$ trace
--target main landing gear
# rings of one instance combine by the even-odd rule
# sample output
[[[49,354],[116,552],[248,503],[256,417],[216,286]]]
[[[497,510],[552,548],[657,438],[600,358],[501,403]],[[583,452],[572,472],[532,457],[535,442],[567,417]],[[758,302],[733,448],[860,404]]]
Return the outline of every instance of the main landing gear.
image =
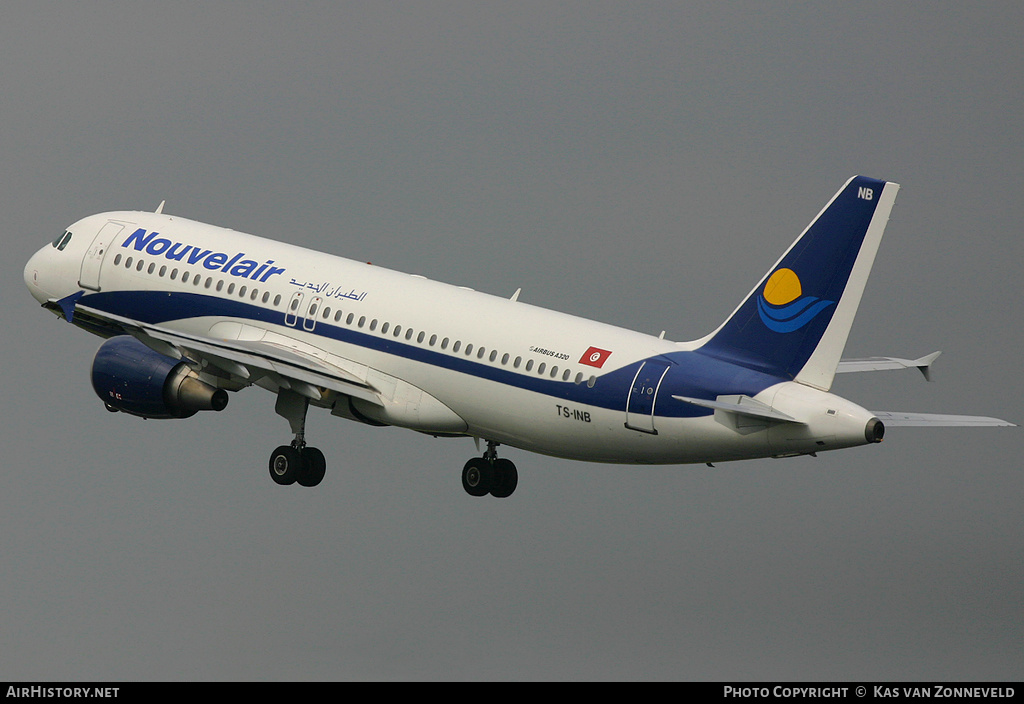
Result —
[[[270,456],[269,471],[272,480],[279,485],[290,485],[295,483],[308,487],[317,486],[325,477],[326,465],[324,454],[318,449],[305,444],[305,423],[309,402],[307,398],[289,389],[280,389],[274,411],[288,420],[295,437],[291,444],[278,447]],[[496,449],[500,443],[488,441],[486,450],[482,456],[470,459],[462,470],[462,486],[468,494],[479,497],[489,495],[499,498],[506,498],[512,495],[518,485],[518,474],[515,464],[509,460],[498,458]]]
[[[290,390],[281,390],[278,395],[275,411],[289,421],[295,437],[290,446],[280,446],[272,453],[269,463],[269,473],[274,482],[280,485],[289,485],[295,483],[308,487],[317,486],[325,476],[326,462],[323,454],[319,449],[305,445],[304,430],[308,402],[306,398]]]
[[[302,486],[311,487],[318,485],[325,475],[326,463],[323,453],[318,448],[306,446],[297,447],[293,444],[289,446],[280,446],[272,453],[269,464],[270,476],[277,484],[286,485],[297,483]]]
[[[496,450],[498,443],[489,440],[487,450],[482,457],[472,458],[467,462],[462,471],[462,481],[463,487],[468,494],[479,497],[489,494],[498,498],[507,498],[515,491],[518,481],[518,475],[516,467],[510,460],[498,458]]]

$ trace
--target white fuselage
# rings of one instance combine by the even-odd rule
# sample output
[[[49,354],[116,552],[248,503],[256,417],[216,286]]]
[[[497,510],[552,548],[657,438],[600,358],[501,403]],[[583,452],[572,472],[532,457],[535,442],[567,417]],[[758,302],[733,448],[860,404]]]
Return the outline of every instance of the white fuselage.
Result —
[[[472,436],[545,454],[591,461],[623,463],[687,463],[806,453],[865,444],[864,427],[872,413],[829,393],[701,355],[700,342],[679,343],[391,270],[163,214],[114,211],[86,218],[68,228],[73,235],[62,250],[48,245],[32,257],[25,270],[26,284],[40,303],[55,302],[83,291],[76,310],[123,322],[130,321],[200,339],[266,343],[315,361],[376,391],[378,398],[343,398],[326,392],[319,405],[333,407],[335,414],[397,425],[433,434]],[[802,423],[776,423],[694,405],[673,396],[708,398],[746,395]],[[276,389],[273,374],[249,382]]]

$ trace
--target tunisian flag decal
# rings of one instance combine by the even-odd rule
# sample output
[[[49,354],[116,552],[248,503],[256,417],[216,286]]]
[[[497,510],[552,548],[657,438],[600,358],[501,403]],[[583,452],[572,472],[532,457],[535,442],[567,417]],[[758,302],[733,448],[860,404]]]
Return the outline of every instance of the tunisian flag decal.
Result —
[[[579,363],[599,368],[601,368],[606,360],[613,352],[606,350],[591,346],[583,354],[579,360]]]

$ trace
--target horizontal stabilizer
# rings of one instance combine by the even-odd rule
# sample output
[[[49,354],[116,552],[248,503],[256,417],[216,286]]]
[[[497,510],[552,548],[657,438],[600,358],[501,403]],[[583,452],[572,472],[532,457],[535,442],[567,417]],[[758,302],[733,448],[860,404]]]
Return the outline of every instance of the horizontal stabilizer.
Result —
[[[796,423],[800,424],[801,422],[786,414],[774,410],[769,406],[749,396],[741,395],[725,395],[719,396],[713,401],[676,395],[672,395],[675,399],[703,407],[720,410],[745,416],[782,422]]]
[[[979,416],[895,412],[887,411],[873,411],[874,415],[888,427],[904,426],[911,427],[1017,427],[1012,423],[1001,419]]]
[[[937,351],[930,354],[914,360],[892,357],[873,357],[841,360],[836,370],[837,373],[845,373],[890,370],[917,368],[928,381],[932,381],[930,366],[942,352]]]

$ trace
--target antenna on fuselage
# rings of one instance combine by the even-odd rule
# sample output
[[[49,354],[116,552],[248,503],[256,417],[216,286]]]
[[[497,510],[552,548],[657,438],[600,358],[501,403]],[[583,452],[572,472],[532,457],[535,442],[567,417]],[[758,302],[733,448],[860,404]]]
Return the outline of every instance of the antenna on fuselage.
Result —
[[[157,214],[161,214],[163,210],[166,201],[164,200],[163,199],[154,212]]]

